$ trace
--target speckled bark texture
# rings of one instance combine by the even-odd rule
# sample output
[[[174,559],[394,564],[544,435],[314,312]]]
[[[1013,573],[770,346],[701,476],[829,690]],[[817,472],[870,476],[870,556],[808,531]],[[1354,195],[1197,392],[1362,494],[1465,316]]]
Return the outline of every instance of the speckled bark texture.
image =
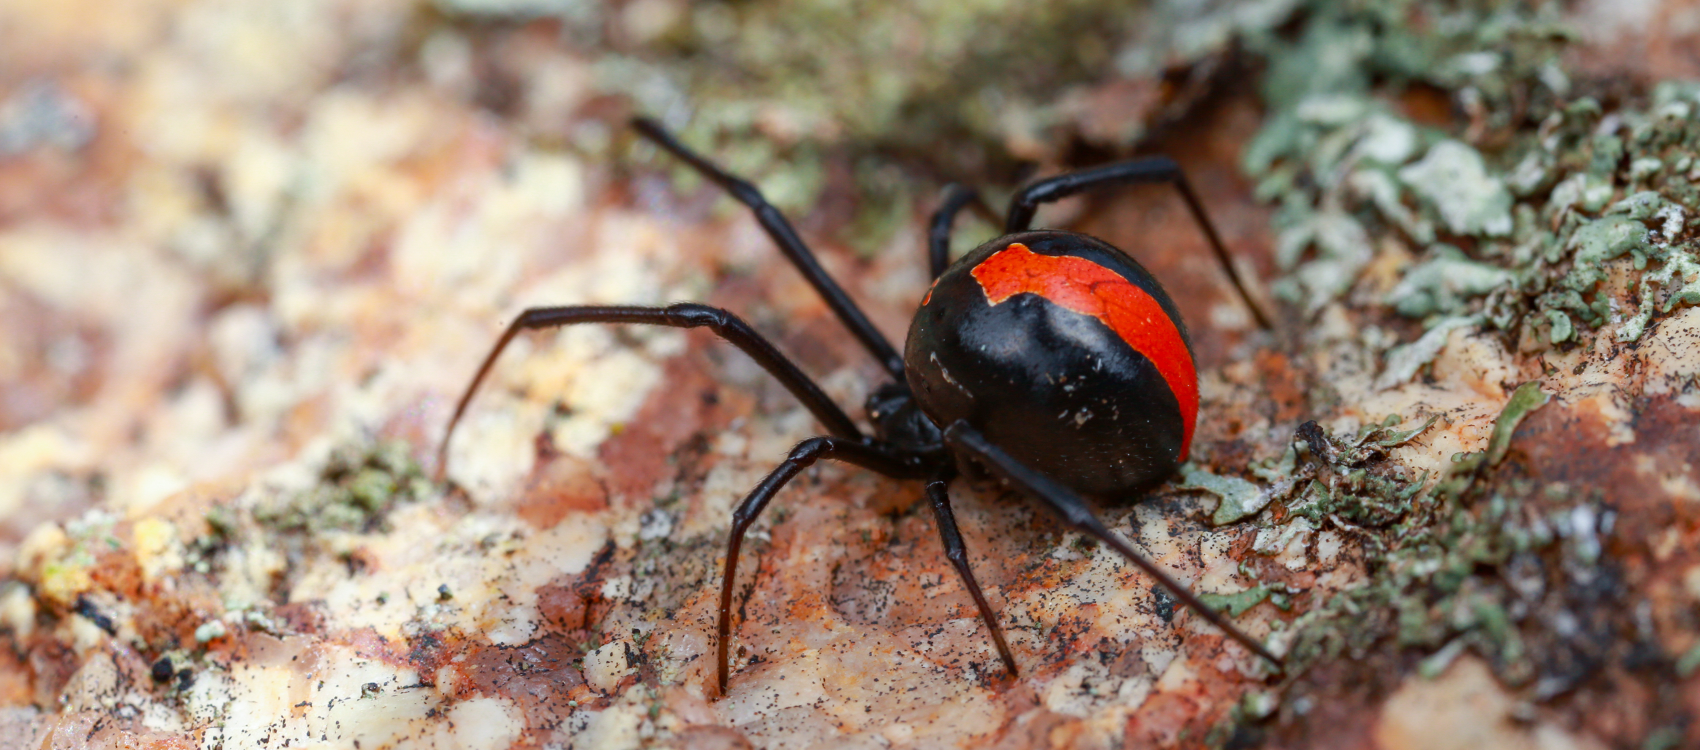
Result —
[[[1675,748],[1700,746],[1700,375],[1700,85],[1700,5],[1682,0],[1565,3],[1352,1],[859,3],[528,0],[0,1],[0,685],[0,748],[507,748]],[[715,695],[714,628],[730,509],[799,441],[822,431],[805,408],[739,351],[702,333],[591,326],[521,336],[496,365],[454,437],[442,481],[435,454],[456,399],[505,325],[528,305],[699,301],[732,309],[769,337],[855,416],[882,373],[745,212],[624,127],[648,113],[768,191],[879,328],[898,342],[925,287],[924,222],[946,180],[978,183],[997,204],[1027,177],[1159,150],[1181,161],[1279,329],[1258,331],[1171,191],[1141,187],[1045,208],[1039,222],[1102,236],[1151,268],[1181,307],[1197,353],[1201,410],[1190,463],[1147,497],[1105,499],[1105,522],[1287,659],[1278,675],[1123,562],[995,484],[959,481],[951,493],[974,567],[1023,671],[1008,675],[943,551],[919,486],[833,463],[807,470],[750,531],[736,588],[731,688]],[[957,253],[996,233],[965,216]]]

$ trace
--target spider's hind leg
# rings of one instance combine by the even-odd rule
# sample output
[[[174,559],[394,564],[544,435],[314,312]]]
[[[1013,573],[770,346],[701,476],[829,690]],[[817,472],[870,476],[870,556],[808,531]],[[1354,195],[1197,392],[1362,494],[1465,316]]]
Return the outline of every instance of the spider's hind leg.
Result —
[[[930,217],[928,239],[929,278],[936,279],[945,271],[949,264],[949,246],[956,217],[964,208],[970,208],[994,224],[998,221],[997,215],[974,189],[957,183],[950,183],[945,187],[943,201]]]
[[[1253,299],[1235,268],[1219,234],[1178,163],[1166,156],[1154,156],[1061,174],[1029,185],[1012,197],[1006,220],[1005,233],[1023,232],[1030,227],[1038,206],[1077,194],[1121,185],[1166,182],[1174,185],[1205,236],[1217,260],[1261,329],[1273,330],[1271,319]]]
[[[958,420],[944,431],[947,444],[981,462],[1013,485],[1042,502],[1067,524],[1077,530],[1091,535],[1112,548],[1154,578],[1177,599],[1245,647],[1281,669],[1282,660],[1256,639],[1240,630],[1218,611],[1206,604],[1165,570],[1146,558],[1113,533],[1096,518],[1084,498],[1050,478],[1025,466],[991,443],[964,421]]]

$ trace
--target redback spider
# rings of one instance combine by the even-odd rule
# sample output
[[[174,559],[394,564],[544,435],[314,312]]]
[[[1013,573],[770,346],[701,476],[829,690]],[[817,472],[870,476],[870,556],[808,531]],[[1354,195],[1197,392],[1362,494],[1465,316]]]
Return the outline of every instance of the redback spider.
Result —
[[[830,434],[804,440],[742,500],[733,515],[721,589],[717,639],[719,691],[726,694],[733,588],[741,544],[749,526],[784,485],[821,458],[849,462],[894,478],[923,480],[948,559],[962,578],[1009,673],[1018,674],[1017,664],[972,571],[946,492],[962,464],[983,468],[1045,505],[1068,525],[1108,545],[1159,582],[1183,603],[1253,652],[1279,666],[1280,659],[1101,524],[1082,495],[1128,497],[1168,477],[1188,456],[1199,397],[1190,340],[1176,306],[1155,278],[1133,259],[1099,239],[1068,231],[1028,229],[1038,206],[1078,193],[1128,183],[1168,182],[1175,185],[1218,260],[1261,326],[1269,328],[1267,316],[1251,301],[1205,211],[1176,163],[1165,157],[1139,159],[1056,176],[1030,185],[1012,197],[1004,234],[948,264],[948,240],[956,214],[979,201],[973,191],[952,185],[931,221],[928,252],[933,282],[914,318],[902,357],[825,271],[785,218],[752,186],[686,147],[653,120],[635,119],[635,131],[681,160],[751,209],[767,234],[893,379],[870,395],[865,407],[872,434],[867,434],[796,365],[731,311],[686,302],[662,307],[584,305],[527,309],[502,333],[455,408],[437,455],[440,477],[450,437],[475,392],[505,347],[521,331],[585,323],[614,323],[709,329],[751,357],[790,391]]]

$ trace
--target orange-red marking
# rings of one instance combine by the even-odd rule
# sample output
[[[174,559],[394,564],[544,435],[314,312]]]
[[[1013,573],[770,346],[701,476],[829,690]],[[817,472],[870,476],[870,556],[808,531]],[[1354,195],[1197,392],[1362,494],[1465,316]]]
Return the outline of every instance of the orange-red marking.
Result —
[[[1014,243],[973,267],[972,274],[994,306],[1017,294],[1032,293],[1074,312],[1097,318],[1155,365],[1180,404],[1183,427],[1183,442],[1179,461],[1186,461],[1199,405],[1195,364],[1177,326],[1148,292],[1111,270],[1084,258],[1036,254],[1023,244]]]

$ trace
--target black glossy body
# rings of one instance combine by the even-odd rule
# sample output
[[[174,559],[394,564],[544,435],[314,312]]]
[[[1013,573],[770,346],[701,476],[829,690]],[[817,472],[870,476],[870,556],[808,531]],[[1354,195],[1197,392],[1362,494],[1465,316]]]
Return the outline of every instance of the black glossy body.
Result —
[[[906,378],[921,409],[938,425],[964,420],[1018,461],[1080,492],[1111,497],[1130,495],[1171,475],[1185,451],[1183,414],[1177,399],[1152,362],[1098,318],[1065,309],[1038,294],[1022,293],[993,306],[972,271],[987,258],[1017,242],[1039,255],[1081,257],[1118,273],[1158,301],[1190,348],[1177,308],[1155,278],[1127,255],[1094,237],[1063,231],[1034,231],[999,237],[964,256],[943,273],[913,320],[905,348]]]

